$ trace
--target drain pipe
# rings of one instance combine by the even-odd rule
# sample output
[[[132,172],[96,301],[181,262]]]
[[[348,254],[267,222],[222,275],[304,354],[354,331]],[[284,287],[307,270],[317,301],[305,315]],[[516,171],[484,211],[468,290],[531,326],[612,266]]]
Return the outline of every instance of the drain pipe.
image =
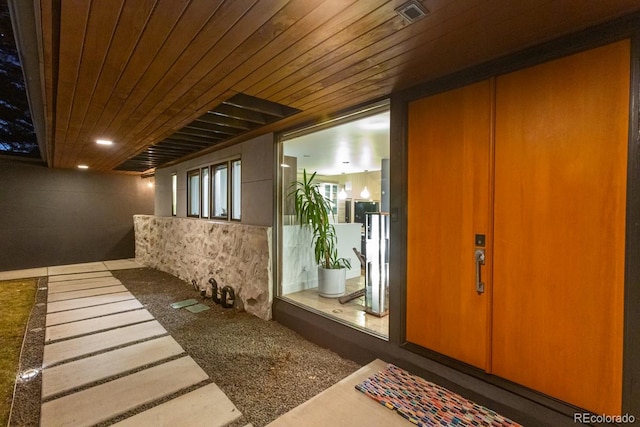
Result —
[[[222,307],[227,308],[232,308],[234,307],[235,299],[235,294],[233,289],[229,286],[224,286],[222,289],[222,294],[221,303]]]
[[[209,282],[212,286],[212,297],[213,301],[217,304],[221,304],[221,300],[218,294],[218,285],[216,280],[212,277],[209,280]]]
[[[212,298],[215,303],[220,305],[224,308],[233,308],[235,304],[235,292],[231,286],[224,286],[218,293],[218,283],[213,277],[208,280],[212,287]]]

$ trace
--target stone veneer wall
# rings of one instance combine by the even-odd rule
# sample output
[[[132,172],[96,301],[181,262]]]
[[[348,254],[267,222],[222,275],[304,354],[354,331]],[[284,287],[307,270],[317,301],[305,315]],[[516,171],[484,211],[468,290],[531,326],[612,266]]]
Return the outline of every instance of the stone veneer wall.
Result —
[[[272,288],[271,227],[247,225],[230,222],[217,222],[199,219],[142,215],[134,215],[134,221],[136,261],[146,266],[170,273],[190,283],[194,279],[203,287],[213,276],[220,286],[230,285],[234,290],[236,297],[236,306],[260,318],[267,320],[271,319]]]

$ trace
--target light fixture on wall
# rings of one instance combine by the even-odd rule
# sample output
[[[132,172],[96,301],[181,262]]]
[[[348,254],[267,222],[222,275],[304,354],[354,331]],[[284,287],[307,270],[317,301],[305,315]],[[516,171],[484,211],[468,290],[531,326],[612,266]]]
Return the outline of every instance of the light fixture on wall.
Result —
[[[152,173],[147,173],[140,175],[140,179],[141,178],[143,183],[146,182],[147,187],[152,189],[155,185],[155,176],[154,172],[150,172]]]

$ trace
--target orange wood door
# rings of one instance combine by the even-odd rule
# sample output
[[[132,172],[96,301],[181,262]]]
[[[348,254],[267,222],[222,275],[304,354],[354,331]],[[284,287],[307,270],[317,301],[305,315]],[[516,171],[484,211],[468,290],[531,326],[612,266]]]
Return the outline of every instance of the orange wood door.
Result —
[[[619,414],[621,410],[626,186],[630,65],[630,45],[627,40],[498,77],[496,83],[494,246],[494,263],[492,369],[495,374],[596,413]]]
[[[484,369],[488,366],[488,304],[491,288],[490,263],[482,267],[485,284],[485,293],[479,295],[475,288],[474,239],[476,233],[487,235],[487,250],[490,250],[490,199],[490,157],[492,98],[492,82],[485,81],[479,83],[412,102],[409,106],[408,163],[408,241],[406,317],[406,337],[408,341]]]

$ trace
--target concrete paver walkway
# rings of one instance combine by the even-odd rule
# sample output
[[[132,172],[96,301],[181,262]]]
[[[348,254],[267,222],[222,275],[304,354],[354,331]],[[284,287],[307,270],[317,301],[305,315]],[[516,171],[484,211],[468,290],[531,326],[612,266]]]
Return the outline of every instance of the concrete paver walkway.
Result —
[[[54,426],[90,426],[107,420],[140,406],[204,381],[208,379],[208,375],[188,356],[187,356],[139,372],[88,388],[66,396],[42,403],[40,423],[41,427]]]
[[[123,285],[112,286],[86,289],[65,292],[57,293],[53,293],[48,295],[48,302],[54,302],[68,300],[76,300],[80,298],[110,294],[121,292],[126,292],[127,290]]]
[[[95,317],[138,309],[143,307],[141,303],[135,299],[134,299],[96,306],[52,313],[46,315],[46,325],[50,326],[65,323],[88,319]]]
[[[145,309],[126,312],[68,323],[46,327],[45,336],[45,343],[65,338],[69,338],[123,326],[146,321],[153,320],[153,316]]]
[[[88,384],[121,374],[131,370],[179,355],[184,352],[180,345],[170,336],[165,336],[103,353],[50,368],[44,370],[42,378],[42,397],[46,398]]]
[[[95,288],[108,287],[120,284],[120,283],[115,277],[101,277],[103,278],[88,279],[80,281],[75,280],[63,281],[48,284],[48,294],[65,293],[72,291],[91,289]]]
[[[218,387],[210,381],[208,376],[126,288],[121,282],[111,275],[110,270],[141,267],[132,260],[118,260],[25,270],[20,272],[0,272],[0,280],[49,275],[48,295],[42,377],[42,389],[41,426],[88,426],[106,422],[143,405],[150,405],[151,408],[123,421],[120,425],[145,426],[204,425],[225,426],[241,417],[241,413]],[[177,396],[167,401],[166,396]],[[163,404],[154,405],[159,399]]]
[[[120,346],[134,343],[140,341],[167,334],[167,331],[156,321],[141,323],[67,340],[61,341],[46,345],[44,349],[43,363],[43,367],[51,366],[64,361],[103,351]]]
[[[86,273],[64,274],[62,275],[50,276],[48,282],[50,284],[59,282],[64,281],[74,282],[80,280],[88,279],[93,278],[112,278],[112,273],[107,269],[106,271],[92,272]]]
[[[202,427],[211,427],[224,426],[237,419],[238,411],[217,386],[212,383],[161,405],[127,419],[115,425],[119,427],[162,426],[172,427],[177,426]],[[209,416],[214,413],[218,415],[214,418]]]
[[[56,312],[105,304],[115,302],[127,300],[136,298],[130,292],[126,291],[127,292],[122,292],[87,298],[88,297],[76,299],[54,302],[49,302],[47,305],[47,313],[51,313]]]

